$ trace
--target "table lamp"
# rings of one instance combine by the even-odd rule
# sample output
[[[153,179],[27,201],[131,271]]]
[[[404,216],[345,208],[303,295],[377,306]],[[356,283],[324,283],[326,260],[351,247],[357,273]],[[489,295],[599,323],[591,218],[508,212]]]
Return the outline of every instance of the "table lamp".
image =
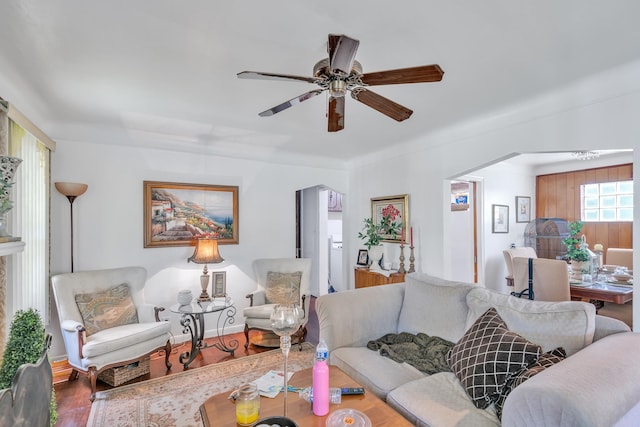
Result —
[[[221,263],[225,260],[219,255],[218,244],[216,239],[198,239],[196,242],[196,246],[192,256],[188,258],[188,262],[193,262],[199,264],[205,264],[202,275],[200,277],[201,287],[202,291],[198,299],[200,301],[210,301],[211,299],[207,291],[210,277],[208,273],[207,264]]]

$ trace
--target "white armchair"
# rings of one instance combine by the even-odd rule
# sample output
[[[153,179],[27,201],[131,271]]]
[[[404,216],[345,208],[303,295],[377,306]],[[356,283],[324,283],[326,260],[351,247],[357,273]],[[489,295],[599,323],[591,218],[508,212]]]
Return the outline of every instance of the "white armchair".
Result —
[[[245,296],[250,300],[250,306],[244,309],[243,313],[245,317],[245,350],[249,344],[249,330],[272,331],[270,317],[276,303],[296,303],[302,308],[302,315],[300,327],[293,336],[297,337],[300,350],[307,333],[306,325],[308,321],[311,285],[311,259],[301,258],[276,258],[272,259],[259,259],[254,261],[254,269],[259,289]]]
[[[61,330],[69,362],[73,369],[69,379],[74,381],[80,372],[87,373],[91,384],[91,402],[95,399],[97,377],[100,372],[113,367],[127,365],[143,359],[158,350],[165,350],[165,364],[168,370],[172,367],[169,358],[171,351],[169,322],[160,321],[158,313],[165,309],[144,303],[144,288],[146,281],[146,270],[140,266],[110,269],[60,274],[52,277],[52,286],[58,312]]]

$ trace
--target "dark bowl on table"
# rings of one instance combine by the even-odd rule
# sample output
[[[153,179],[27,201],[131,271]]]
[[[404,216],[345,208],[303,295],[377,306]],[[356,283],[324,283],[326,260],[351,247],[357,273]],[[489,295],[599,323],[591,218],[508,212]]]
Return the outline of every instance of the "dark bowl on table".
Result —
[[[260,419],[252,426],[256,427],[264,424],[270,427],[273,424],[279,425],[281,427],[299,427],[297,423],[289,418],[284,417],[280,416],[271,416],[273,417],[268,417]]]

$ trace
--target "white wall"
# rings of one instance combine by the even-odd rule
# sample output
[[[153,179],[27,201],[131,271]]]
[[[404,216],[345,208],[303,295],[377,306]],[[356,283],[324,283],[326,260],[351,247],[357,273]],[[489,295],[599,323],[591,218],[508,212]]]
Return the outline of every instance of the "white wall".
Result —
[[[450,253],[451,243],[448,239],[449,186],[444,184],[444,180],[464,175],[510,157],[515,153],[569,151],[588,149],[634,149],[634,178],[636,188],[640,188],[640,164],[637,159],[640,146],[640,121],[637,116],[640,106],[640,61],[580,82],[522,105],[457,126],[358,160],[354,163],[349,175],[352,215],[345,217],[345,247],[351,266],[356,264],[357,248],[362,245],[355,235],[362,225],[362,218],[369,216],[369,198],[397,194],[409,193],[410,213],[416,244],[416,269],[438,276],[451,277],[452,260],[443,255]],[[493,173],[494,186],[485,185],[486,198],[481,227],[488,244],[486,261],[497,265],[481,282],[499,281],[497,252],[513,241],[520,228],[511,223],[514,235],[503,238],[490,236],[491,224],[490,205],[496,203],[514,205],[516,195],[526,195],[510,183],[514,171],[506,170],[503,174]],[[634,299],[634,323],[636,330],[640,330],[640,299]],[[640,227],[634,227],[633,246],[640,249]],[[635,198],[634,221],[640,223],[640,198]],[[634,263],[640,263],[640,252],[636,251]],[[636,284],[636,292],[640,292],[640,284]]]
[[[452,269],[451,280],[474,283],[474,216],[477,200],[475,200],[473,191],[468,191],[468,208],[465,210],[453,210],[448,213],[449,219],[449,238],[451,242],[451,248],[449,257],[455,257],[456,263],[456,268]],[[474,183],[469,182],[469,189],[473,187]]]
[[[483,177],[483,216],[484,220],[481,226],[483,235],[484,271],[484,278],[478,281],[484,283],[486,287],[506,293],[511,291],[507,288],[505,277],[507,273],[502,251],[509,248],[513,242],[518,246],[524,246],[524,233],[527,223],[516,223],[515,202],[515,196],[526,196],[531,197],[532,220],[535,214],[535,175],[528,169],[502,162],[473,172],[475,176]],[[509,222],[508,233],[492,233],[492,208],[494,204],[505,205],[509,206]]]
[[[125,146],[58,141],[57,149],[52,155],[52,182],[61,181],[88,183],[88,191],[74,202],[75,240],[75,271],[139,265],[148,270],[147,298],[150,302],[167,307],[174,304],[178,290],[187,288],[199,294],[199,279],[203,266],[186,262],[193,251],[192,247],[143,248],[143,180],[188,183],[239,185],[239,245],[220,245],[223,264],[209,265],[209,271],[227,271],[227,291],[236,303],[235,325],[225,331],[238,332],[244,327],[242,309],[248,305],[245,295],[255,289],[252,260],[263,257],[295,257],[295,190],[323,183],[343,192],[347,190],[347,173],[341,170],[293,166]],[[70,246],[69,203],[65,197],[52,190],[51,239],[52,248],[51,265],[52,274],[70,271]],[[48,329],[55,335],[51,353],[54,358],[64,353],[54,306],[52,323]],[[182,332],[176,315],[171,315],[174,335],[180,336]],[[207,319],[207,328],[214,326],[213,319]]]

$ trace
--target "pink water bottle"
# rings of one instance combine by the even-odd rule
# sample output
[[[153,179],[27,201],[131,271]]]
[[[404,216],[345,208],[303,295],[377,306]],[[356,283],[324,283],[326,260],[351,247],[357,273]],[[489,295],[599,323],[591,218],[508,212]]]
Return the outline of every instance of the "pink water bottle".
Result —
[[[312,375],[313,399],[313,413],[318,416],[323,416],[329,413],[329,409],[330,398],[329,391],[329,368],[327,363],[328,353],[328,349],[326,343],[321,339],[316,350],[315,360]]]

